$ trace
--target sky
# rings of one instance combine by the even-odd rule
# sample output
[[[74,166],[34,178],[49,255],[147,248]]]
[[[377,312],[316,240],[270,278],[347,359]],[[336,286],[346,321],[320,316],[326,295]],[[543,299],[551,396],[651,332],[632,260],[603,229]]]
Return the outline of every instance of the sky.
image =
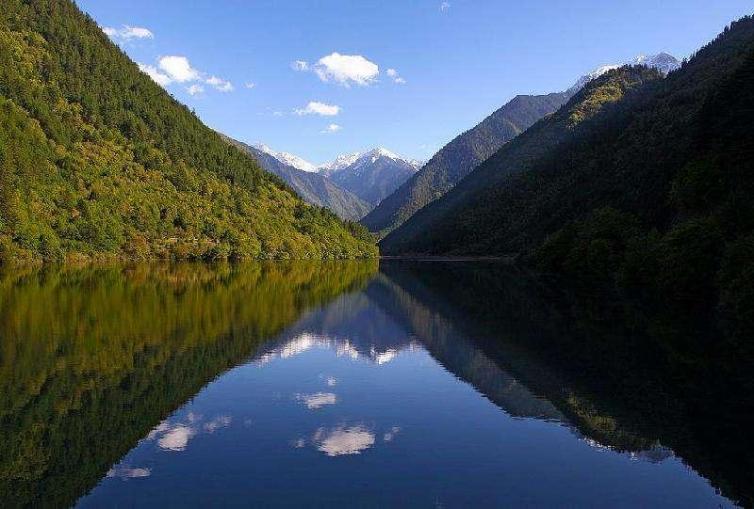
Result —
[[[553,92],[567,89],[582,75],[599,66],[630,61],[638,55],[664,51],[682,59],[716,36],[730,22],[754,11],[752,0],[443,0],[78,0],[78,6],[90,14],[121,48],[180,101],[193,109],[208,126],[247,143],[261,142],[320,164],[339,155],[381,146],[409,158],[427,159],[455,136],[473,126],[516,95]]]

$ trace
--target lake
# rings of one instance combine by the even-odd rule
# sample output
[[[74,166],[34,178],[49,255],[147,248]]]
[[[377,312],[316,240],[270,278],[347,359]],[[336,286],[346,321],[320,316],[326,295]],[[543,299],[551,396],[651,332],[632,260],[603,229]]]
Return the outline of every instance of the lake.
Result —
[[[5,507],[185,507],[189,506],[270,507],[714,507],[751,506],[754,492],[754,457],[745,437],[752,429],[752,374],[744,347],[694,322],[591,291],[580,290],[494,262],[291,262],[225,265],[177,264],[5,270],[0,276],[0,502]]]

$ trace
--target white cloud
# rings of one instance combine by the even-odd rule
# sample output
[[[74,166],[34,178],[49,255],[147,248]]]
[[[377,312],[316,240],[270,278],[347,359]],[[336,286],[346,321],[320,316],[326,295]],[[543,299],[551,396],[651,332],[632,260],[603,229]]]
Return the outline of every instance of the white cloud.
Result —
[[[391,68],[386,71],[387,75],[392,79],[394,83],[399,84],[405,84],[406,80],[400,76],[396,70],[392,68]]]
[[[296,399],[304,403],[310,410],[315,410],[328,405],[333,405],[337,403],[337,396],[333,393],[326,393],[318,392],[320,393],[308,394],[297,394]]]
[[[126,42],[135,39],[154,39],[154,34],[149,29],[142,27],[135,27],[124,24],[122,28],[118,29],[111,27],[105,27],[102,29],[105,34],[113,40]]]
[[[360,55],[342,55],[335,52],[322,58],[313,67],[314,71],[320,79],[325,82],[335,82],[347,87],[353,84],[361,86],[365,86],[374,82],[379,74],[379,66]]]
[[[204,82],[213,87],[217,90],[223,92],[230,92],[234,90],[233,84],[228,81],[222,79],[215,76],[212,76]]]
[[[340,112],[340,107],[336,105],[332,105],[316,101],[310,101],[305,108],[294,110],[297,115],[309,115],[332,116],[337,116]]]
[[[342,130],[342,126],[338,125],[339,124],[332,123],[327,126],[321,133],[325,134],[329,134],[338,132],[338,131]]]
[[[159,68],[169,76],[174,81],[184,83],[198,80],[200,76],[200,72],[193,68],[187,58],[183,56],[166,56],[159,59],[158,64]]]
[[[193,84],[187,88],[187,92],[192,96],[200,94],[204,92],[204,87],[198,84]]]
[[[450,8],[451,6],[450,2],[446,1],[443,1],[440,5],[439,7],[439,11],[443,13],[447,12]]]
[[[204,85],[208,85],[221,92],[230,92],[234,90],[233,83],[213,75],[207,77],[207,74],[201,72],[193,67],[186,56],[171,55],[159,58],[157,67],[150,65],[140,63],[138,64],[141,71],[149,75],[155,82],[164,87],[174,83],[190,83],[191,85],[186,88],[187,93],[193,96],[205,92]]]
[[[301,72],[309,70],[309,66],[308,62],[301,60],[297,60],[291,63],[291,68],[297,71],[301,71]]]
[[[165,87],[174,81],[167,75],[163,73],[159,70],[153,66],[140,63],[138,65],[140,70],[146,74],[150,76],[150,78],[158,84],[163,87]]]
[[[320,427],[315,433],[313,437],[313,442],[317,445],[317,449],[327,455],[332,457],[344,455],[351,455],[358,454],[374,445],[376,435],[362,426],[353,426],[355,427],[343,428],[341,427],[329,430]]]
[[[253,82],[246,82],[244,86],[248,89],[254,89],[256,86],[257,85]]]
[[[331,387],[335,386],[337,383],[337,379],[331,376],[329,377],[327,377],[326,382],[327,385]]]

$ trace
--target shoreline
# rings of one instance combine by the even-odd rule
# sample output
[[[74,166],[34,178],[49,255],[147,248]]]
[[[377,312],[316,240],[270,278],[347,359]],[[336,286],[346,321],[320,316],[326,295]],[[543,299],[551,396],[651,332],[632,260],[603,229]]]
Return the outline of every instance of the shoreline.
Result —
[[[433,261],[456,262],[489,261],[494,261],[514,264],[517,257],[515,255],[501,256],[454,256],[408,255],[404,256],[380,255],[379,260],[419,261]]]

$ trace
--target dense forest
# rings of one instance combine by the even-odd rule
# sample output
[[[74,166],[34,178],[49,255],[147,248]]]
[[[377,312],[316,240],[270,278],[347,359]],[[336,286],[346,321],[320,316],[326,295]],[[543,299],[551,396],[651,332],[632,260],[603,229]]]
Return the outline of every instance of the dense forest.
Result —
[[[380,243],[385,254],[478,255],[513,255],[541,269],[618,283],[622,288],[636,289],[682,305],[722,310],[742,336],[751,332],[754,301],[754,205],[751,200],[754,166],[754,17],[739,20],[666,79],[643,67],[622,67],[592,82],[555,114],[539,122],[486,161],[442,199],[424,209]]]
[[[174,264],[101,267],[0,270],[0,393],[0,491],[4,496],[2,507],[69,507],[104,476],[105,472],[153,428],[217,375],[247,359],[263,344],[297,320],[305,311],[321,306],[342,293],[362,288],[378,268],[375,260],[340,262],[268,262],[233,264]]]
[[[497,151],[502,146],[545,116],[552,113],[565,103],[572,96],[571,92],[564,92],[544,95],[519,95],[494,112],[473,128],[457,136],[436,154],[413,176],[385,199],[360,222],[382,237],[399,226],[420,209],[443,195],[481,163]]]
[[[138,69],[71,0],[4,0],[0,12],[0,260],[15,259],[61,260],[66,257],[118,256],[137,259],[156,257],[182,259],[269,258],[334,258],[376,256],[377,252],[369,233],[357,224],[341,222],[332,212],[305,204],[285,183],[262,170],[254,161],[227,143]]]

